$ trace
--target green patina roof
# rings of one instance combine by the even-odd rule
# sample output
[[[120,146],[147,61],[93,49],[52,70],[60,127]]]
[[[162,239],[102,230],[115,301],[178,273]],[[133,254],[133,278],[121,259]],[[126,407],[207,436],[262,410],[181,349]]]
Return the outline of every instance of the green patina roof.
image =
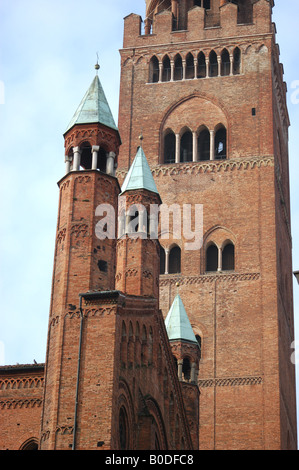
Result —
[[[80,124],[99,123],[113,129],[118,130],[113,117],[103,89],[97,74],[82,100],[79,106],[67,128],[66,132],[70,129],[76,124]]]
[[[190,342],[198,344],[184,306],[179,294],[177,294],[175,298],[167,316],[165,320],[165,324],[169,340],[181,340]]]
[[[138,151],[126,177],[121,189],[122,193],[129,190],[144,189],[148,190],[155,193],[159,194],[153,177],[145,155],[142,147],[139,147]]]

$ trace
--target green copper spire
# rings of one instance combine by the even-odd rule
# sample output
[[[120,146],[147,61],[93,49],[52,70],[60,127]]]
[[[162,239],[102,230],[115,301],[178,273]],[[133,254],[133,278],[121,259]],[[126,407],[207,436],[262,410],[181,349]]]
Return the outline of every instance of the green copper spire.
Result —
[[[195,336],[183,303],[179,294],[177,294],[175,298],[167,316],[165,320],[165,324],[168,335],[170,341],[176,340],[180,340],[194,343],[198,344]]]
[[[143,150],[141,146],[140,146],[133,162],[126,177],[121,189],[122,193],[129,190],[144,189],[159,194],[153,177],[145,155]]]
[[[66,132],[70,129],[77,124],[82,124],[99,123],[113,129],[118,130],[113,117],[99,78],[97,74],[82,100],[79,106],[67,128]]]

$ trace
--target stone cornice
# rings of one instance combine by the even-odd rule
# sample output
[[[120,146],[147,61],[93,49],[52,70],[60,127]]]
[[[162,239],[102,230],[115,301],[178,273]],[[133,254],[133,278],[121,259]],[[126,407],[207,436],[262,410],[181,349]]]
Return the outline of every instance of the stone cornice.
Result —
[[[266,156],[247,157],[223,160],[214,160],[195,162],[165,164],[161,164],[151,167],[151,170],[154,177],[163,176],[185,174],[196,175],[204,173],[216,173],[221,171],[243,170],[265,167],[269,166],[274,167],[274,155],[268,155]],[[117,173],[117,177],[125,178],[127,170],[119,170]]]

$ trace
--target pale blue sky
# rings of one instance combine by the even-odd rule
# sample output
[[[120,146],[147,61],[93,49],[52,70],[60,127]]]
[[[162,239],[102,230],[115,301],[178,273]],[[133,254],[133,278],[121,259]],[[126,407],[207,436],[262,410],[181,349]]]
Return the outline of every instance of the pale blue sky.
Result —
[[[58,201],[58,189],[56,183],[64,175],[64,147],[63,134],[76,108],[93,78],[97,51],[100,59],[100,78],[116,122],[118,113],[120,63],[119,50],[122,46],[123,18],[132,12],[140,14],[144,17],[145,0],[84,0],[0,0],[0,100],[2,82],[5,88],[5,103],[0,105],[0,212],[1,216],[0,251],[0,364],[44,362],[46,343]],[[299,0],[276,0],[273,18],[277,26],[277,36],[288,89],[288,103],[291,122],[290,135],[290,162],[291,184],[293,251],[294,270],[299,268],[299,199],[297,154],[299,145],[299,105],[292,102],[295,95],[291,85],[299,78],[298,42]],[[299,339],[299,286],[294,282],[295,315]]]

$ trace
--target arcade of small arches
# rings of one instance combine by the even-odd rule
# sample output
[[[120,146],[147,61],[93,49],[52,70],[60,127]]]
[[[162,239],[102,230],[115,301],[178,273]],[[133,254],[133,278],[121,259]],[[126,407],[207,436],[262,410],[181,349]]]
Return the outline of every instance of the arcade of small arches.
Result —
[[[231,76],[241,74],[241,52],[238,46],[230,51],[226,48],[217,54],[214,49],[208,53],[201,51],[195,56],[191,51],[184,56],[178,53],[173,57],[167,54],[162,58],[158,58],[155,54],[150,60],[149,65],[149,83],[158,83],[184,80],[208,78],[222,76]]]
[[[204,265],[204,272],[208,273],[213,272],[235,271],[235,244],[228,239],[220,248],[216,243],[210,242],[207,246],[204,253],[205,262]],[[181,274],[181,248],[177,245],[172,245],[169,249],[168,247],[164,248],[160,244],[160,274]]]
[[[166,129],[163,134],[163,149],[162,151],[163,159],[162,163],[166,164],[188,162],[193,162],[211,160],[222,160],[227,158],[227,132],[226,128],[223,124],[219,123],[213,130],[204,125],[193,131],[187,127],[183,127],[179,133],[174,133],[173,129]]]
[[[65,158],[66,167],[66,171],[67,175],[70,171],[89,170],[98,170],[105,173],[110,175],[115,176],[115,172],[116,162],[115,164],[116,154],[113,152],[109,151],[104,147],[97,145],[92,145],[87,141],[85,141],[80,144],[81,145],[76,147],[72,147],[68,152]]]

